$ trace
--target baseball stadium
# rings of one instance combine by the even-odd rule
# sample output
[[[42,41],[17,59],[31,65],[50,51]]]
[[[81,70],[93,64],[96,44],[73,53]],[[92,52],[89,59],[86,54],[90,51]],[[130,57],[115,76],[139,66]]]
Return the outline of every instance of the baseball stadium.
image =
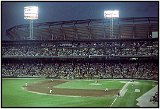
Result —
[[[158,47],[159,43],[158,36],[158,17],[129,17],[125,18],[116,18],[112,23],[110,19],[97,19],[75,20],[51,22],[33,23],[33,30],[34,34],[31,40],[30,37],[30,25],[28,24],[16,25],[6,30],[6,34],[11,39],[8,41],[2,41],[1,48],[2,61],[1,65],[2,87],[2,107],[144,107],[159,107],[158,77],[159,77],[158,67],[159,51]]]

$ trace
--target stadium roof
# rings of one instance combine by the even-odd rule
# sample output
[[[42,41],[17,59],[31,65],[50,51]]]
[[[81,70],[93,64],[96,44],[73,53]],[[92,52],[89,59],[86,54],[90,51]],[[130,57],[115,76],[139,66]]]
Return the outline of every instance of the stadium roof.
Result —
[[[80,40],[97,39],[115,39],[128,38],[132,39],[143,38],[151,38],[152,36],[152,32],[158,32],[158,17],[138,17],[136,18],[123,18],[115,19],[113,25],[113,37],[110,36],[110,19],[95,19],[77,20],[65,21],[53,22],[35,23],[34,26],[34,40],[77,40],[82,39]],[[29,38],[29,27],[28,23],[23,25],[18,25],[11,28],[6,31],[7,35],[13,40],[28,40]]]

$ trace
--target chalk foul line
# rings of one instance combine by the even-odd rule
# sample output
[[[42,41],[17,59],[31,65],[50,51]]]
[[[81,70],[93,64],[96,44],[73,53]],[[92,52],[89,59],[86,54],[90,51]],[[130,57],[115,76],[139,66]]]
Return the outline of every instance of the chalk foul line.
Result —
[[[126,89],[130,82],[127,82],[122,88],[120,91],[120,95],[121,97],[121,93],[124,92],[122,95],[123,97],[124,95],[127,91],[127,89]],[[110,107],[113,105],[116,100],[117,100],[118,96],[116,96],[116,97],[112,103],[111,103]]]
[[[110,106],[111,107],[117,99],[118,97],[117,95],[116,97]]]

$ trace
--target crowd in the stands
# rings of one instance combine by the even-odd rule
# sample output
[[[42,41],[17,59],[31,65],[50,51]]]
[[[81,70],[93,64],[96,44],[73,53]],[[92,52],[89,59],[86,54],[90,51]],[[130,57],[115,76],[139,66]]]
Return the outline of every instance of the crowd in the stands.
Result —
[[[66,44],[58,43],[51,43],[33,44],[16,44],[6,45],[8,46],[2,44],[2,57],[21,56],[42,56],[40,57],[47,56],[88,56],[92,55],[97,56],[158,56],[158,41],[150,42],[152,41],[139,41],[135,42],[129,41],[130,42],[125,41],[127,42],[101,42],[97,43],[93,42],[89,43],[88,42],[84,43],[70,43]]]
[[[86,78],[90,79],[91,78],[116,78],[121,78],[125,79],[126,78],[153,79],[158,79],[158,64],[154,63],[36,63],[32,62],[34,63],[2,63],[2,77],[46,77],[63,78],[67,79],[71,79],[82,78],[80,79]]]

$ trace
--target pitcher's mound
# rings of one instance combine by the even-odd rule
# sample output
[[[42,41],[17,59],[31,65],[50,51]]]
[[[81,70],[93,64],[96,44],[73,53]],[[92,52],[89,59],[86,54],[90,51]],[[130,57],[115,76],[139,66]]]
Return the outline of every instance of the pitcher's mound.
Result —
[[[95,83],[91,83],[91,84],[88,85],[101,85],[103,84]]]

